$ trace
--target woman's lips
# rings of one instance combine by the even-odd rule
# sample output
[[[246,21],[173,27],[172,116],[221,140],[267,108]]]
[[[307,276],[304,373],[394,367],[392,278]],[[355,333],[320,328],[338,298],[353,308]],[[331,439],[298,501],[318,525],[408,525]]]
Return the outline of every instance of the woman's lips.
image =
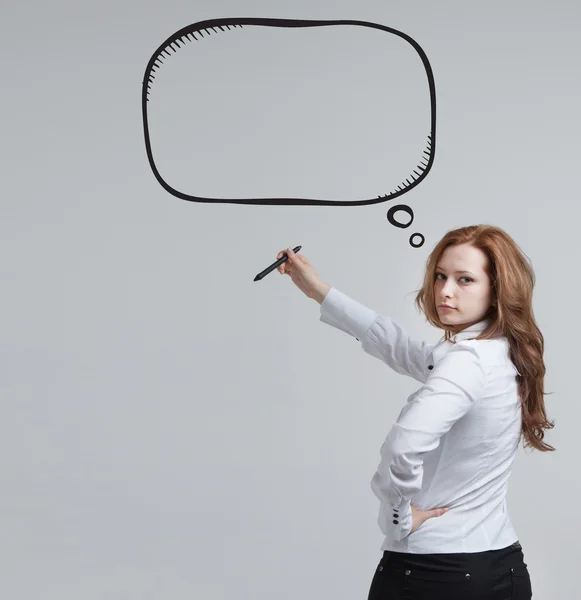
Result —
[[[455,308],[447,306],[440,305],[438,308],[442,310],[454,310]]]

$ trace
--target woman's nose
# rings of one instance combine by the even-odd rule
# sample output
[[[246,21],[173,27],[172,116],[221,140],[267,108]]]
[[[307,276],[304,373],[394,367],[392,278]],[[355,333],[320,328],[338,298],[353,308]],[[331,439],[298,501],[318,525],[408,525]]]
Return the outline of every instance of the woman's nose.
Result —
[[[441,290],[442,295],[448,296],[453,295],[454,290],[454,286],[453,282],[446,281]]]

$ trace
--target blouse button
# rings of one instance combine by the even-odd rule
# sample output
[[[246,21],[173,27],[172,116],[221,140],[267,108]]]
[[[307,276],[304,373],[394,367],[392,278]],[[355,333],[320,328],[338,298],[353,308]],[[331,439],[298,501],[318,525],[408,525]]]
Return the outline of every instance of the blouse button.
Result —
[[[433,365],[429,365],[428,368],[428,369],[432,370],[433,369]]]
[[[470,573],[467,573],[465,576],[466,579],[470,579],[471,577]]]
[[[409,575],[411,574],[411,570],[407,569],[405,572],[405,575]]]
[[[393,524],[397,524],[400,522],[397,520],[393,520]]]

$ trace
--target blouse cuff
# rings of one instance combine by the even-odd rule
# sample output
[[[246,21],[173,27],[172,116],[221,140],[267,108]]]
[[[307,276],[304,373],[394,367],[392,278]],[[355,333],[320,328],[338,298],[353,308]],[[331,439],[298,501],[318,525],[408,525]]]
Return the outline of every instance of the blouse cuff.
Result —
[[[320,321],[336,327],[339,325],[342,330],[354,336],[359,340],[363,339],[378,315],[375,311],[369,308],[348,296],[337,289],[332,287],[327,293],[323,301],[320,306]]]

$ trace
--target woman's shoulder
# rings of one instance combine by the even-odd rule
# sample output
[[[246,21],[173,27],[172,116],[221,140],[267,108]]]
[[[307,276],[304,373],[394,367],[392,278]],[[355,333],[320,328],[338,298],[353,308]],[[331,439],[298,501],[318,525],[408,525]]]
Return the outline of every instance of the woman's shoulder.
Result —
[[[504,335],[489,339],[469,339],[458,342],[458,344],[462,344],[473,348],[476,352],[483,365],[492,369],[496,368],[501,370],[505,368],[516,371],[513,363],[510,357],[508,340]]]

